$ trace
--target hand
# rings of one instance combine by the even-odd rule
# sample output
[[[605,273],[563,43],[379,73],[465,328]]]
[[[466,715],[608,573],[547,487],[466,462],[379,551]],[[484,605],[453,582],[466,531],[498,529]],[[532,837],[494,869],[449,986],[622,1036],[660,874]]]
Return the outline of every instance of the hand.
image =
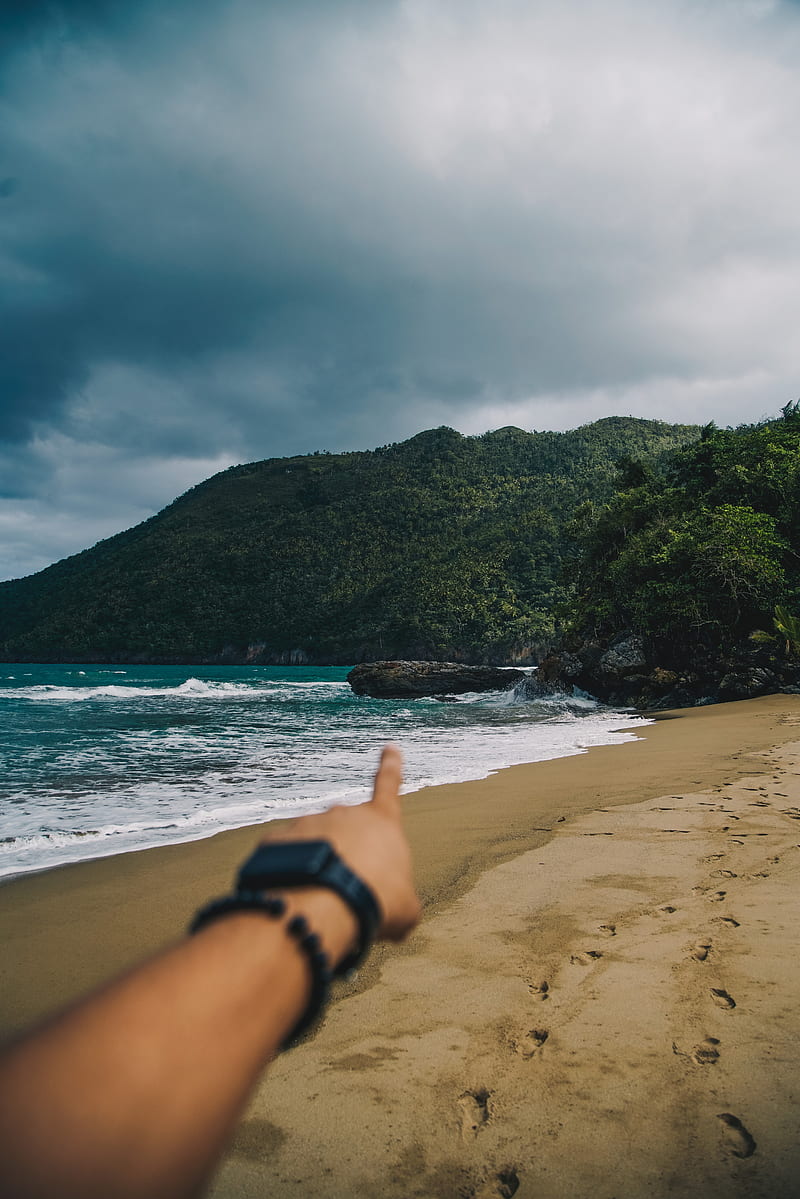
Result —
[[[422,909],[413,885],[411,853],[402,825],[399,791],[402,780],[402,755],[395,745],[387,745],[383,750],[370,802],[356,806],[337,806],[321,814],[298,818],[293,824],[289,836],[285,830],[267,834],[264,840],[270,842],[293,840],[328,840],[345,862],[374,892],[382,914],[379,937],[401,941],[419,921]]]
[[[274,1055],[309,1000],[308,958],[280,924],[249,911],[210,923],[197,937],[186,937],[73,1006],[0,1057],[0,1158],[4,1195],[84,1199],[88,1196],[176,1199],[197,1194],[212,1171],[261,1068]],[[419,920],[420,906],[412,883],[410,850],[401,826],[400,804],[401,756],[395,747],[384,749],[371,803],[299,819],[290,832],[269,832],[268,840],[323,839],[330,841],[350,867],[373,889],[382,911],[380,935],[399,940]],[[285,890],[289,913],[304,914],[334,965],[352,948],[358,930],[352,910],[335,892],[322,886]]]

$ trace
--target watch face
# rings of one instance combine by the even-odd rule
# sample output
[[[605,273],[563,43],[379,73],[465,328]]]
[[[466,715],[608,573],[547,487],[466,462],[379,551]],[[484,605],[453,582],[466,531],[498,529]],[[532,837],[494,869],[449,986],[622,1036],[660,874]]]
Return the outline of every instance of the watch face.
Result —
[[[327,841],[295,841],[261,846],[242,867],[238,881],[239,887],[262,888],[311,882],[321,872],[332,855],[331,847]]]

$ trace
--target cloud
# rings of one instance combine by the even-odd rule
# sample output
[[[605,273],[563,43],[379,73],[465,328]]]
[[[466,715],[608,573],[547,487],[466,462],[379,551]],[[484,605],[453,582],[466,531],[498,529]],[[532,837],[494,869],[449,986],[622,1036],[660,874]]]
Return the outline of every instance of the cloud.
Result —
[[[10,33],[0,106],[4,143],[0,165],[0,268],[10,284],[0,316],[0,435],[11,447],[62,436],[61,451],[88,442],[133,462],[212,461],[381,444],[442,421],[472,432],[511,412],[527,427],[565,427],[615,411],[726,422],[773,412],[795,394],[800,354],[792,325],[800,296],[800,163],[794,151],[800,103],[798,7],[789,3],[608,0],[601,4],[483,0],[426,0],[269,4],[246,0],[130,4],[6,4]],[[14,454],[3,491],[30,496],[32,456]],[[65,483],[61,511],[81,511]]]
[[[6,578],[14,578],[39,570],[68,554],[92,545],[115,532],[141,522],[198,482],[233,464],[230,457],[207,458],[136,454],[127,447],[116,450],[105,444],[74,440],[59,433],[34,440],[16,464],[14,495],[0,491],[0,534]],[[4,478],[8,475],[9,463],[0,457]]]

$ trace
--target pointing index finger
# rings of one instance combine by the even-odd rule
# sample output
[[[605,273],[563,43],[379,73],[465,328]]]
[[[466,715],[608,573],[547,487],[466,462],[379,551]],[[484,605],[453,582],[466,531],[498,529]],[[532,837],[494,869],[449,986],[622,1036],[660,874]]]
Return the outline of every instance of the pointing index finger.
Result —
[[[372,802],[388,813],[400,815],[400,802],[399,791],[402,781],[402,754],[397,746],[390,743],[384,747],[374,783]]]

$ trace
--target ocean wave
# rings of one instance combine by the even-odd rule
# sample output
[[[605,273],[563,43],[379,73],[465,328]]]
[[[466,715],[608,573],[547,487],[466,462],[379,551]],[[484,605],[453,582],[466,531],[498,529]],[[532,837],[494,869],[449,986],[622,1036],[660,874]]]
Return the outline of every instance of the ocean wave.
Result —
[[[348,788],[327,794],[324,798],[274,795],[218,807],[199,808],[189,813],[123,823],[112,823],[89,829],[41,829],[35,832],[0,838],[0,877],[8,877],[70,863],[114,855],[126,851],[139,851],[164,845],[200,840],[222,831],[320,811],[335,803],[348,804],[363,802],[369,796],[365,789]]]
[[[328,681],[330,680],[316,681],[271,680],[271,684],[277,687],[282,687],[294,689],[321,689],[332,688],[340,690],[350,690],[349,684],[345,681]]]
[[[532,698],[519,693],[515,687],[503,690],[486,692],[465,693],[454,698],[452,702],[500,708],[520,708],[545,718],[565,713],[573,716],[612,710],[593,697],[576,689],[572,694],[545,695]]]
[[[210,698],[214,699],[245,698],[258,698],[275,693],[275,685],[271,682],[261,685],[251,683],[211,682],[191,678],[176,687],[141,686],[134,684],[107,684],[95,687],[65,686],[46,684],[29,686],[18,689],[0,688],[0,698],[35,701],[81,701],[99,699],[129,699],[133,698],[164,699],[177,697],[182,698]]]
[[[177,686],[152,686],[133,683],[106,683],[96,686],[44,684],[29,685],[18,688],[0,688],[0,699],[27,700],[31,702],[52,701],[78,702],[87,700],[108,699],[112,700],[190,698],[226,700],[231,699],[259,699],[269,696],[282,700],[292,700],[304,695],[312,698],[314,694],[331,695],[337,693],[350,694],[350,688],[346,683],[325,681],[318,682],[253,679],[245,682],[208,681],[192,677]],[[123,674],[127,672],[109,672],[104,673]]]
[[[575,694],[571,696],[562,696],[542,697],[536,700],[522,701],[536,706],[543,714],[562,715],[569,716],[594,714],[611,711],[602,702],[590,696],[581,694]]]
[[[210,679],[186,678],[189,669],[132,667],[127,678],[114,678],[115,670],[87,670],[87,677],[52,668],[23,679],[17,669],[14,689],[0,690],[3,699],[2,746],[9,762],[2,811],[6,841],[0,841],[0,874],[6,877],[65,863],[202,838],[219,831],[366,799],[380,748],[388,739],[401,743],[405,756],[406,793],[428,786],[485,777],[506,766],[583,752],[588,746],[630,740],[642,719],[603,707],[584,695],[515,700],[512,690],[468,694],[444,705],[432,698],[387,703],[354,696],[340,671],[287,679],[288,671],[253,668],[209,672]]]

